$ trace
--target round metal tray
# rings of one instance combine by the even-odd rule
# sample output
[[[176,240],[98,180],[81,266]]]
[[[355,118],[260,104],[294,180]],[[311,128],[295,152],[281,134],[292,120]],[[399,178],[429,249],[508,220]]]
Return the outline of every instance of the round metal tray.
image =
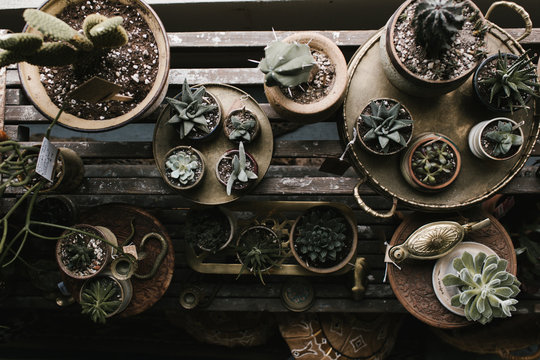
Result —
[[[356,121],[364,107],[373,99],[383,97],[396,99],[409,109],[414,119],[414,136],[427,131],[441,133],[448,136],[457,144],[462,156],[462,165],[461,172],[455,182],[443,191],[436,193],[424,193],[414,189],[407,184],[400,171],[401,153],[385,156],[372,154],[362,148],[357,140],[348,155],[360,177],[364,176],[379,190],[415,208],[426,210],[451,210],[465,207],[485,199],[492,195],[509,182],[521,169],[532,151],[538,135],[538,118],[534,116],[535,104],[531,102],[531,109],[517,111],[506,116],[519,122],[523,119],[524,145],[519,156],[507,161],[484,161],[475,157],[468,148],[467,135],[472,126],[483,120],[491,119],[499,115],[484,109],[473,93],[472,77],[456,90],[437,98],[424,99],[405,94],[393,87],[385,75],[380,61],[379,48],[379,39],[384,30],[381,30],[366,42],[353,56],[348,66],[349,80],[344,103],[343,115],[344,121],[338,124],[341,139],[345,144],[352,140]],[[495,53],[499,50],[504,52],[519,53],[523,52],[521,46],[505,32],[494,26],[487,33],[488,53]]]
[[[208,205],[217,205],[227,203],[237,199],[247,191],[237,191],[228,196],[225,187],[218,180],[215,173],[216,164],[223,153],[230,149],[237,149],[238,145],[226,138],[221,127],[211,139],[200,141],[185,138],[181,140],[173,127],[167,124],[170,117],[170,108],[168,104],[160,114],[154,131],[153,144],[153,152],[155,161],[161,176],[165,177],[165,170],[164,159],[167,152],[174,147],[180,145],[190,145],[204,154],[206,165],[206,172],[200,184],[193,189],[180,191],[182,195],[193,202]],[[251,185],[248,191],[258,184],[264,176],[270,164],[273,152],[273,135],[269,120],[256,101],[245,92],[232,86],[223,84],[203,84],[206,90],[218,98],[222,107],[222,118],[227,117],[230,112],[244,106],[256,115],[259,121],[260,129],[260,134],[252,143],[244,144],[247,153],[252,154],[258,164],[258,178],[255,183]]]

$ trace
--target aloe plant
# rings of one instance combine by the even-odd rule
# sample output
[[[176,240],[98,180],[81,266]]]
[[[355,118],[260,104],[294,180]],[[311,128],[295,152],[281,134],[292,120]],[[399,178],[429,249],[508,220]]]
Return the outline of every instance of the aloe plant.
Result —
[[[507,261],[495,255],[488,256],[480,251],[474,258],[469,252],[464,252],[462,256],[453,260],[453,267],[459,275],[448,274],[442,279],[444,286],[458,286],[459,292],[451,298],[451,306],[463,307],[466,318],[470,321],[477,321],[484,325],[494,318],[511,317],[511,312],[516,310],[514,305],[518,302],[514,297],[520,292],[519,288],[520,284],[516,277],[506,271]]]
[[[507,154],[510,150],[512,146],[518,146],[522,144],[523,140],[521,135],[517,134],[513,134],[512,123],[503,121],[498,121],[496,129],[493,130],[486,133],[486,136],[488,139],[496,144],[492,155],[496,157]]]
[[[231,195],[233,185],[236,180],[246,183],[250,180],[253,180],[258,178],[257,174],[247,168],[247,162],[243,142],[240,142],[239,146],[238,155],[234,154],[232,161],[232,171],[228,180],[226,188],[227,195]]]
[[[238,279],[244,270],[248,270],[258,277],[262,284],[265,285],[262,274],[264,270],[276,266],[283,257],[280,245],[279,240],[274,232],[264,227],[254,227],[245,231],[241,236],[239,245],[237,248],[237,253],[242,262],[242,266],[237,278]]]
[[[121,295],[120,286],[113,280],[107,277],[100,277],[100,278],[89,280],[90,282],[84,289],[81,295],[82,314],[88,315],[93,322],[104,324],[106,323],[106,318],[119,308],[122,302],[119,299]]]

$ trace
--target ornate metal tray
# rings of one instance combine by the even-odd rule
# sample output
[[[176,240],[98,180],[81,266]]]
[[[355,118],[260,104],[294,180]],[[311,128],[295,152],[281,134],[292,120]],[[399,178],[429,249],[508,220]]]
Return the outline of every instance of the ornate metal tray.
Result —
[[[198,186],[189,190],[184,190],[180,193],[188,199],[197,203],[208,205],[215,205],[227,203],[235,200],[246,192],[237,192],[227,196],[225,188],[218,180],[215,174],[216,164],[223,153],[230,149],[237,149],[238,145],[230,141],[225,137],[222,128],[216,130],[217,134],[208,140],[193,141],[185,138],[181,140],[176,132],[167,122],[170,117],[170,106],[166,106],[160,114],[155,127],[153,141],[153,152],[156,165],[162,177],[166,176],[165,171],[164,159],[167,152],[174,147],[180,145],[191,145],[205,155],[206,167],[206,173]],[[269,167],[273,152],[273,135],[269,120],[256,101],[245,92],[232,86],[223,84],[203,84],[207,90],[219,99],[222,107],[222,117],[226,117],[232,111],[244,106],[255,114],[259,120],[260,130],[259,136],[250,144],[244,144],[247,152],[253,155],[258,164],[258,178],[251,188],[260,182]]]
[[[456,90],[438,98],[426,99],[410,96],[393,87],[383,72],[379,54],[379,39],[383,31],[381,30],[366,42],[353,56],[348,66],[349,80],[344,103],[343,115],[344,121],[338,125],[342,142],[347,143],[352,140],[355,123],[361,112],[371,99],[384,97],[397,99],[410,111],[415,121],[413,136],[429,130],[447,135],[456,143],[461,152],[462,160],[461,172],[453,185],[438,193],[424,193],[416,190],[406,183],[400,171],[400,154],[384,156],[371,154],[360,146],[359,141],[355,142],[348,156],[361,179],[355,190],[355,195],[361,207],[374,216],[388,217],[393,214],[398,199],[412,207],[424,210],[454,210],[476,203],[489,197],[506,185],[521,169],[532,151],[538,135],[539,125],[535,103],[529,111],[522,110],[506,115],[517,121],[524,120],[524,145],[519,156],[507,161],[489,162],[483,161],[475,157],[468,148],[467,135],[472,126],[478,122],[496,117],[496,114],[484,109],[473,93],[472,77]],[[367,180],[378,190],[393,197],[394,207],[388,214],[380,214],[367,207],[357,193],[358,186]],[[499,50],[514,53],[522,53],[524,49],[509,35],[495,25],[487,33],[488,53],[495,53]]]

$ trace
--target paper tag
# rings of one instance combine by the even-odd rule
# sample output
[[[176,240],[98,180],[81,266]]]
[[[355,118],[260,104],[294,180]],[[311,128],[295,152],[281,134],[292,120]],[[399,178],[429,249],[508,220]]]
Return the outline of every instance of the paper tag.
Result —
[[[43,140],[39,154],[36,166],[36,173],[40,175],[52,183],[53,179],[54,170],[56,163],[56,159],[58,154],[58,150],[47,138],[43,138]]]
[[[325,172],[342,176],[349,168],[351,166],[349,162],[345,160],[342,160],[338,158],[329,158],[325,159],[321,166],[320,165],[319,171]]]
[[[124,253],[132,255],[136,260],[138,260],[138,256],[136,246],[134,245],[129,245],[127,246],[123,246],[123,249]]]

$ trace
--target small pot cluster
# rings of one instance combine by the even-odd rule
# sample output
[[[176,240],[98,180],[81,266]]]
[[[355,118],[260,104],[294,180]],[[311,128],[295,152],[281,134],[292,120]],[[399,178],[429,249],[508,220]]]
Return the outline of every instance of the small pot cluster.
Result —
[[[165,179],[169,185],[178,190],[185,190],[192,189],[200,183],[205,173],[206,164],[203,154],[195,148],[197,141],[209,141],[212,137],[220,136],[218,129],[223,125],[223,133],[231,142],[239,144],[237,149],[232,149],[223,154],[216,164],[215,173],[219,182],[226,186],[227,195],[231,195],[233,190],[242,190],[246,188],[257,178],[258,168],[256,161],[253,156],[245,151],[244,145],[253,142],[257,137],[260,131],[259,120],[256,115],[245,107],[233,110],[225,118],[221,108],[220,101],[202,86],[192,88],[184,81],[182,92],[175,98],[166,98],[171,110],[171,117],[167,123],[174,127],[182,141],[190,141],[194,146],[180,145],[170,150],[165,157]]]

